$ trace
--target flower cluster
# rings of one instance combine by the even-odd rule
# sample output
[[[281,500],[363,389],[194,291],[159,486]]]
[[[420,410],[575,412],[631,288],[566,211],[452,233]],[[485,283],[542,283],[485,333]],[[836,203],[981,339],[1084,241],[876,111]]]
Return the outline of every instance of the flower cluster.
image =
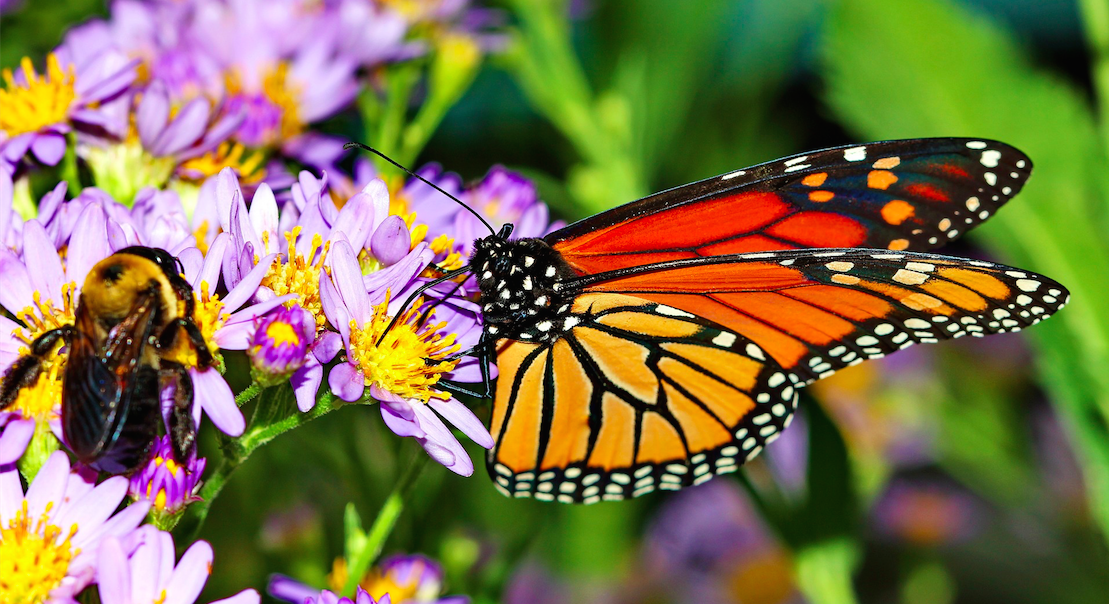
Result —
[[[473,283],[462,280],[425,287],[441,273],[464,266],[479,224],[455,202],[416,179],[407,182],[358,158],[350,171],[341,140],[312,126],[358,104],[373,131],[373,103],[412,105],[419,121],[400,152],[412,157],[475,74],[482,54],[501,45],[497,15],[466,2],[384,3],[369,0],[179,1],[114,0],[108,18],[75,26],[51,54],[4,72],[0,96],[0,384],[4,391],[0,428],[0,601],[69,602],[87,589],[98,589],[100,602],[196,601],[213,564],[213,549],[202,540],[190,544],[177,562],[171,531],[194,505],[208,506],[226,477],[227,456],[215,464],[195,453],[181,460],[180,422],[211,423],[223,436],[223,451],[256,446],[266,434],[347,403],[378,404],[384,424],[399,436],[413,437],[430,457],[461,476],[475,469],[456,432],[489,449],[494,441],[478,417],[451,394],[451,383],[474,383],[497,370],[463,354],[478,342],[482,327]],[[133,245],[167,251],[191,293],[179,286],[178,315],[191,322],[188,342],[141,344],[139,357],[188,374],[175,384],[158,382],[165,426],[150,435],[149,458],[126,476],[101,477],[85,465],[70,466],[63,389],[73,335],[91,328],[80,322],[83,292],[104,277],[92,267]],[[418,171],[496,222],[517,221],[519,236],[540,235],[552,226],[531,182],[498,166],[471,188],[433,164]],[[358,602],[439,601],[444,572],[433,561],[419,556],[386,559],[365,579]],[[259,396],[258,407],[285,396],[297,404],[280,408],[290,416],[247,421],[241,406]],[[257,603],[259,594],[249,589],[223,602]],[[390,79],[401,71],[408,85],[399,99]],[[114,339],[128,327],[96,326]],[[337,595],[316,591],[312,597],[331,602]]]

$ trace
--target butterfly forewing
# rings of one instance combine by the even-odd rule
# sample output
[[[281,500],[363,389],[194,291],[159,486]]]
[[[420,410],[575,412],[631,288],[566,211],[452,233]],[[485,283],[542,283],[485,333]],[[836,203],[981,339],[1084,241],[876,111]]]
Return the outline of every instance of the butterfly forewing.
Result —
[[[861,247],[900,250],[929,250],[951,241],[993,214],[1003,204],[1018,193],[1031,172],[1031,162],[1023,153],[1004,143],[981,139],[940,138],[891,141],[828,149],[777,160],[666,191],[586,219],[545,237],[579,273],[596,273],[678,259],[786,249]]]
[[[676,489],[704,481],[716,474],[730,472],[755,455],[789,423],[797,395],[785,372],[751,341],[682,310],[627,295],[585,294],[574,300],[569,328],[558,339],[544,344],[502,339],[498,352],[499,375],[492,426],[496,444],[489,457],[490,470],[499,489],[508,495],[566,502],[618,500],[661,489]]]
[[[1069,295],[1063,286],[1044,276],[993,263],[930,254],[859,249],[831,249],[757,253],[669,263],[583,277],[578,285],[587,291],[631,295],[677,308],[714,322],[751,339],[803,384],[824,377],[843,367],[882,356],[915,343],[930,343],[945,339],[1017,331],[1049,317],[1066,303]]]

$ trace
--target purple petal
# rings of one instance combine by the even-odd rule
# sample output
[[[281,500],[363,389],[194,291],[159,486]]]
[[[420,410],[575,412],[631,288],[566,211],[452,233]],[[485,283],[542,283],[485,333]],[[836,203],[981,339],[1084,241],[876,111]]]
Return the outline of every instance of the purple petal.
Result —
[[[246,589],[233,596],[214,601],[210,604],[260,604],[260,595],[255,589]]]
[[[204,262],[204,256],[202,252],[194,246],[190,246],[179,250],[174,255],[181,261],[186,281],[192,283],[194,277],[199,274]]]
[[[360,250],[364,247],[372,231],[373,213],[374,209],[369,199],[365,194],[359,193],[349,199],[340,211],[332,235],[337,231],[345,234],[353,250]]]
[[[464,476],[471,476],[474,469],[473,464],[465,450],[451,432],[434,413],[423,404],[415,403],[412,407],[419,423],[426,436],[420,441],[426,452],[435,460],[457,474]]]
[[[23,257],[35,259],[34,270],[28,273],[33,291],[38,291],[44,301],[51,300],[57,307],[61,305],[61,288],[64,281],[64,271],[58,253],[49,237],[38,220],[31,219],[25,223],[23,229],[24,242],[23,247]]]
[[[68,526],[75,524],[81,527],[98,527],[104,524],[116,509],[127,493],[128,483],[127,479],[119,476],[115,476],[104,481],[82,497],[71,502],[55,515],[57,526]],[[82,531],[73,539],[73,545],[77,547],[84,547],[88,542],[86,532]]]
[[[394,434],[404,437],[423,437],[424,433],[416,419],[415,415],[407,401],[392,401],[379,397],[374,397],[379,399],[381,406],[381,413],[383,421]]]
[[[202,137],[206,129],[210,113],[210,106],[208,100],[201,97],[192,100],[178,113],[157,139],[151,150],[157,156],[167,156],[176,154],[186,149]]]
[[[459,401],[453,398],[446,401],[433,398],[429,400],[429,406],[452,424],[478,445],[486,449],[491,449],[494,444],[493,438],[483,424],[469,408]]]
[[[207,581],[213,557],[212,547],[206,542],[201,540],[194,543],[184,554],[178,564],[171,579],[165,587],[166,598],[163,604],[193,604],[196,600]]]
[[[371,238],[371,251],[375,257],[387,266],[395,264],[406,257],[411,248],[411,237],[407,225],[401,217],[394,215],[389,215],[373,234]]]
[[[68,261],[67,274],[67,279],[77,284],[83,284],[89,271],[94,265],[110,255],[109,244],[106,225],[106,218],[103,208],[98,204],[88,204],[78,218],[78,226],[71,237],[67,257]]]
[[[193,380],[196,399],[200,404],[194,407],[194,420],[199,421],[199,412],[201,408],[209,417],[215,426],[222,432],[233,437],[240,436],[245,428],[245,420],[241,411],[235,403],[235,399],[231,388],[220,374],[213,367],[202,371],[190,368],[189,373]]]
[[[268,247],[265,252],[273,252],[279,249],[278,231],[279,215],[275,197],[269,185],[262,183],[254,194],[249,212],[249,219],[261,239],[265,233],[269,243],[263,242],[263,248]]]
[[[4,248],[0,248],[0,305],[13,314],[20,312],[26,307],[33,303],[33,292],[28,271],[24,265],[14,253]]]
[[[355,254],[349,244],[344,241],[338,241],[331,248],[328,258],[331,268],[331,275],[344,303],[352,318],[361,326],[372,317],[372,313],[363,284],[361,269]]]
[[[14,465],[5,467],[0,466],[0,526],[9,527],[15,515],[21,508],[24,497],[24,493],[19,472]]]
[[[224,307],[226,311],[235,311],[253,296],[270,267],[277,254],[270,254],[265,257],[233,288],[228,293],[224,300]]]
[[[349,342],[351,317],[342,299],[331,278],[325,274],[321,274],[320,283],[320,297],[322,309],[328,321],[340,331],[344,342]]]
[[[215,290],[219,283],[219,277],[224,258],[227,254],[231,241],[230,234],[225,232],[219,234],[213,241],[204,260],[200,270],[191,281],[193,288],[199,291],[202,283],[208,283],[210,293]]]
[[[320,591],[312,588],[290,577],[278,574],[275,574],[270,577],[266,592],[274,598],[284,601],[302,603],[307,599],[315,599],[320,595]]]
[[[169,99],[163,81],[155,80],[145,90],[135,114],[135,122],[143,147],[150,150],[154,150],[154,143],[165,128],[170,114]]]
[[[291,376],[290,383],[294,391],[298,408],[302,412],[307,412],[314,407],[318,390],[322,382],[323,368],[319,361],[313,356],[309,355],[304,365]]]
[[[330,362],[343,347],[343,341],[341,336],[335,332],[325,331],[319,336],[312,349],[315,357],[320,363],[325,363]]]
[[[130,604],[131,581],[130,570],[126,555],[120,542],[117,538],[111,537],[103,540],[98,551],[98,565],[96,579],[100,602],[104,604]]]
[[[8,422],[0,433],[0,466],[14,463],[23,455],[35,431],[35,419],[16,419]]]
[[[55,451],[50,456],[28,488],[25,498],[28,504],[28,513],[30,517],[37,518],[45,511],[48,504],[54,507],[58,506],[62,501],[69,475],[70,466],[68,457],[63,451]]]
[[[365,383],[363,373],[359,368],[349,363],[340,363],[330,370],[328,377],[329,387],[339,398],[347,402],[354,402],[361,398],[365,389]]]
[[[57,165],[64,155],[66,150],[66,140],[64,136],[58,133],[50,132],[43,133],[36,137],[31,145],[31,149],[36,158],[44,164],[51,166]]]

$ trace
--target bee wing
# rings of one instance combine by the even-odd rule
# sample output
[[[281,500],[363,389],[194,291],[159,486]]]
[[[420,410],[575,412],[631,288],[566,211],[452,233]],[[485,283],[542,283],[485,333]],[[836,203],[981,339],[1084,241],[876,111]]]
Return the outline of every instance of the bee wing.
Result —
[[[140,452],[130,451],[134,446],[125,447],[116,453],[116,446],[124,432],[146,430],[156,414],[158,398],[157,377],[153,370],[140,364],[153,328],[157,300],[153,294],[141,296],[127,317],[111,330],[105,343],[99,350],[94,340],[95,322],[82,305],[78,307],[76,321],[78,326],[71,343],[63,391],[63,430],[67,442],[81,461],[94,462],[110,451],[113,458],[96,465],[106,471],[121,471],[129,468],[115,469],[120,454],[130,459],[146,450],[150,439],[144,436],[135,443],[144,449]],[[142,408],[135,417],[131,417],[136,404]]]

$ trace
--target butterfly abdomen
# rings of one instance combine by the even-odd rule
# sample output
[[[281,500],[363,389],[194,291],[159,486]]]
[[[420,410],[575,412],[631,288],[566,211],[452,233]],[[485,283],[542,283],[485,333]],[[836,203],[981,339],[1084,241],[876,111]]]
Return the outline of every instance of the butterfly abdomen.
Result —
[[[540,239],[505,240],[494,235],[477,241],[470,261],[479,283],[484,322],[489,333],[498,338],[508,338],[539,342],[552,341],[572,325],[566,325],[567,320],[574,321],[568,313],[575,294],[558,288],[559,282],[576,276],[575,272],[550,245]]]

